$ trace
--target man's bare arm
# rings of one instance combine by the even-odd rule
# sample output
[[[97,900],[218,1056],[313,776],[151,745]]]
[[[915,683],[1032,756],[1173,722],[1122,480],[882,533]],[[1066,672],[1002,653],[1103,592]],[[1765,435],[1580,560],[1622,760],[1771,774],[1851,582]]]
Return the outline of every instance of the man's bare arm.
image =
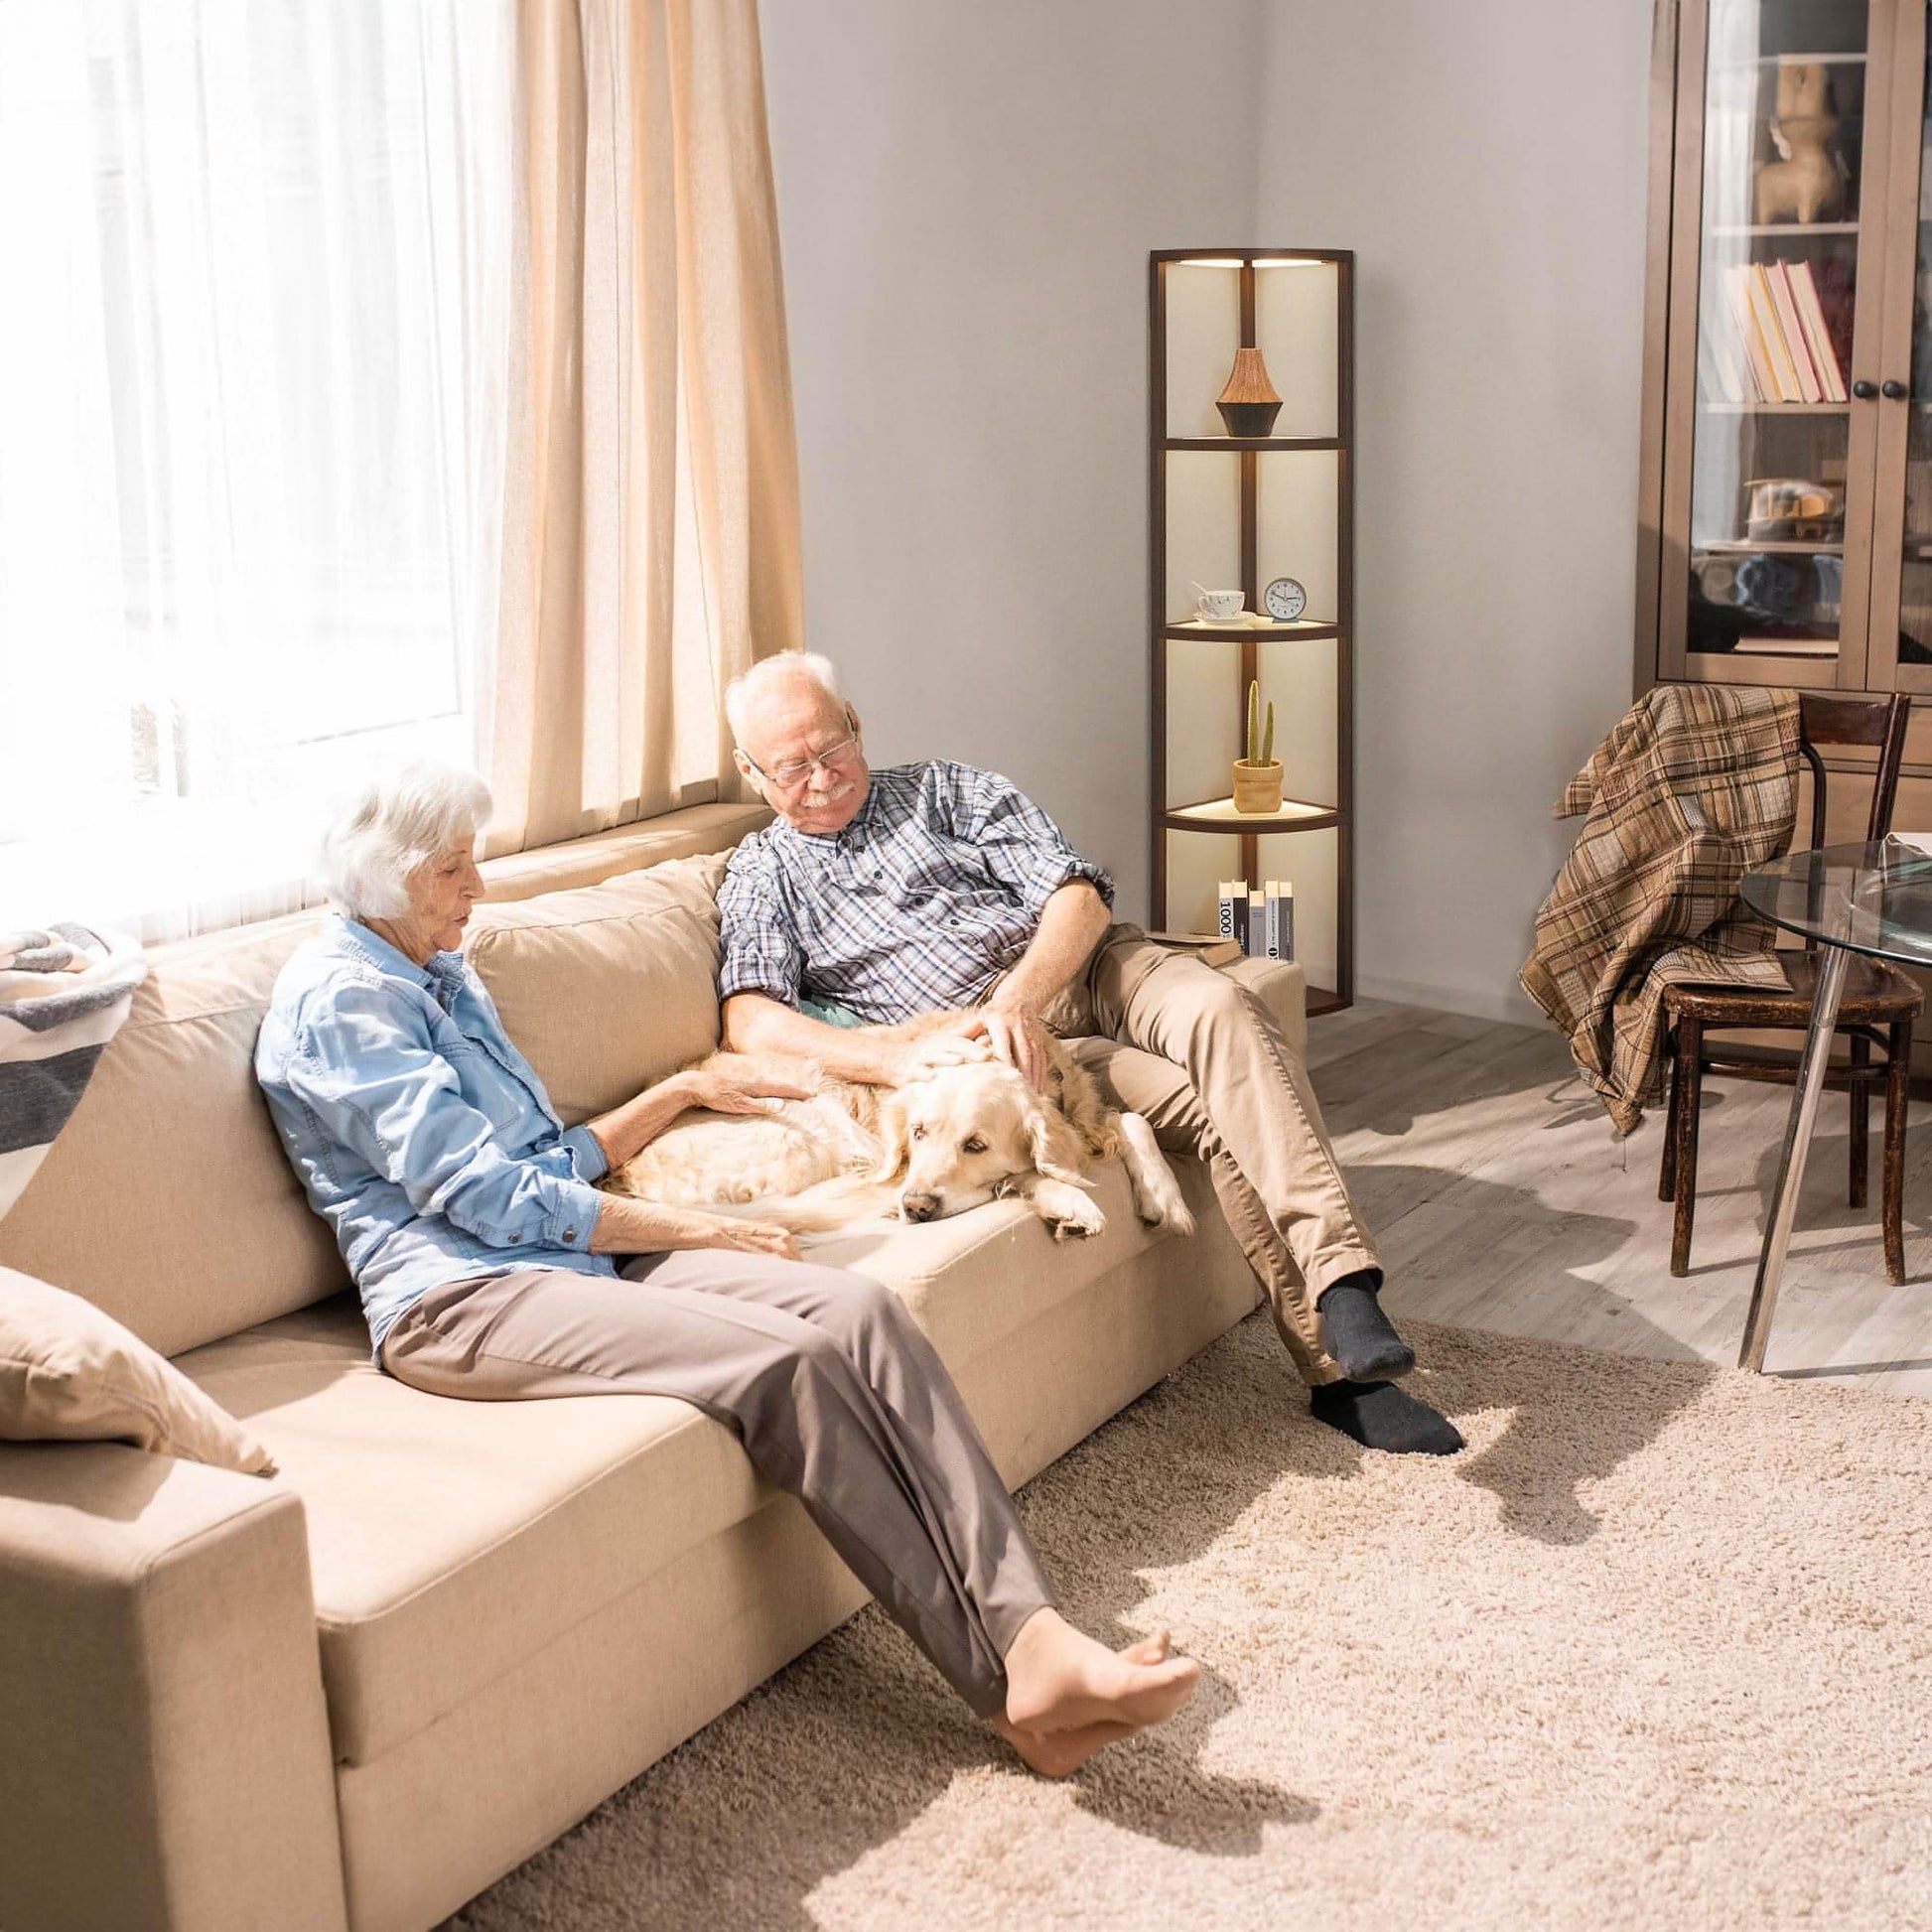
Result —
[[[797,1055],[815,1060],[831,1076],[867,1084],[904,1085],[944,1065],[985,1058],[990,1048],[981,1040],[956,1032],[923,1035],[908,1041],[816,1021],[764,995],[748,992],[729,996],[722,1008],[723,1044],[733,1052]]]
[[[1045,1008],[1074,978],[1111,922],[1109,907],[1089,881],[1073,879],[1050,895],[1029,947],[990,1001],[984,1017],[984,1034],[997,1053],[1019,1069],[1035,1088],[1043,1086],[1047,1069],[1046,1031],[1039,1017]]]
[[[1072,981],[1111,922],[1111,912],[1092,883],[1080,878],[1063,884],[1048,897],[1034,937],[1023,956],[996,992],[991,1006],[1005,1010],[1026,1010],[1037,1015]]]

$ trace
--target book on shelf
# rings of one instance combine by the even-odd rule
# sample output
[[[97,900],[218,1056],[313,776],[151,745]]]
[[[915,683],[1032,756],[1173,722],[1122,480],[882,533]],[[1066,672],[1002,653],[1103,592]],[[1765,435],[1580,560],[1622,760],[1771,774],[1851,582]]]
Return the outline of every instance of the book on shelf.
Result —
[[[1809,356],[1818,376],[1824,401],[1841,404],[1849,400],[1842,366],[1826,321],[1810,262],[1805,261],[1778,264],[1786,276]]]
[[[1218,905],[1217,924],[1219,937],[1234,941],[1244,955],[1248,950],[1248,925],[1249,894],[1246,880],[1219,883],[1217,888]]]
[[[1759,268],[1769,288],[1784,346],[1796,374],[1800,401],[1816,403],[1823,399],[1821,383],[1813,365],[1791,289],[1787,263],[1774,261]]]
[[[1839,646],[1836,638],[1824,637],[1740,636],[1734,647],[1737,652],[1790,657],[1829,658],[1837,655]]]
[[[1265,927],[1267,935],[1266,957],[1292,962],[1295,958],[1294,941],[1294,890],[1292,882],[1269,881],[1265,889]]]
[[[1222,964],[1225,958],[1242,956],[1294,961],[1294,889],[1291,882],[1268,881],[1261,891],[1251,891],[1245,879],[1217,884],[1218,942],[1228,948],[1219,958],[1201,953],[1207,964]],[[1152,935],[1164,939],[1185,938],[1189,935]]]
[[[1742,353],[1752,392],[1750,400],[1762,402],[1777,400],[1776,378],[1753,314],[1748,291],[1750,279],[1747,265],[1737,264],[1726,269],[1723,278],[1725,307]]]
[[[1794,402],[1803,400],[1791,354],[1783,337],[1765,268],[1762,264],[1750,264],[1746,270],[1747,291],[1753,321],[1766,349],[1771,375],[1770,398],[1778,401]]]
[[[1701,317],[1701,362],[1710,372],[1706,388],[1729,403],[1841,403],[1847,400],[1844,370],[1849,344],[1851,288],[1842,265],[1830,259],[1818,263],[1778,260],[1727,265],[1720,278],[1722,298]]]

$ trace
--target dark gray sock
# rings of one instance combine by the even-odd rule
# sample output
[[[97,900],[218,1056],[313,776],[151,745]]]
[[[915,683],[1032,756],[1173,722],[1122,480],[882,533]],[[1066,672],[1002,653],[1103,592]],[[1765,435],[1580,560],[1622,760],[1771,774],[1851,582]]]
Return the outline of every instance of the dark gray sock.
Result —
[[[1364,1271],[1345,1276],[1333,1283],[1317,1298],[1317,1310],[1323,1320],[1326,1346],[1347,1379],[1361,1383],[1403,1375],[1415,1366],[1415,1353],[1392,1326],[1378,1303],[1379,1275]]]
[[[1399,1453],[1450,1454],[1465,1447],[1464,1439],[1449,1421],[1433,1408],[1386,1381],[1357,1382],[1343,1380],[1312,1388],[1311,1410],[1316,1419],[1346,1435],[1363,1446]]]

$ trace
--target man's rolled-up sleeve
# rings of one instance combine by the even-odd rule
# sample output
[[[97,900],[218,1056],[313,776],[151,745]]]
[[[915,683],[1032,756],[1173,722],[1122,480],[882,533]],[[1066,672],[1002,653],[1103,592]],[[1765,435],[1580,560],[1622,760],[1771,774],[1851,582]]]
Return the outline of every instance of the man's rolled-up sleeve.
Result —
[[[285,1077],[292,1095],[313,1115],[329,1141],[353,1153],[381,1177],[400,1188],[419,1215],[439,1215],[493,1247],[549,1246],[587,1252],[606,1198],[583,1177],[603,1165],[603,1153],[583,1129],[526,1160],[513,1157],[498,1146],[490,1119],[464,1099],[455,1066],[430,1043],[417,1016],[383,988],[354,983],[338,988],[325,1011],[305,1016]]]
[[[805,953],[790,917],[774,867],[756,841],[747,841],[736,850],[717,897],[721,919],[720,1002],[740,993],[759,993],[795,1009],[799,1004]]]
[[[995,773],[958,765],[952,815],[955,835],[976,847],[991,874],[1018,894],[1025,907],[1037,918],[1053,893],[1074,880],[1085,880],[1111,907],[1116,890],[1105,870],[1080,856],[1067,842],[1052,819],[1007,779]]]

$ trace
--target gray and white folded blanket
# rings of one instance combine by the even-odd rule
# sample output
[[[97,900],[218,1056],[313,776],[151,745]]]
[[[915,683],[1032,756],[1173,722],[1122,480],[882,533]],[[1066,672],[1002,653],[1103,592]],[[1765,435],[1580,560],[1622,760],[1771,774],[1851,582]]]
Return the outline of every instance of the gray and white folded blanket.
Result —
[[[120,1027],[148,967],[137,940],[69,923],[46,929],[0,931],[0,1217],[12,1207],[81,1097],[101,1052]]]

